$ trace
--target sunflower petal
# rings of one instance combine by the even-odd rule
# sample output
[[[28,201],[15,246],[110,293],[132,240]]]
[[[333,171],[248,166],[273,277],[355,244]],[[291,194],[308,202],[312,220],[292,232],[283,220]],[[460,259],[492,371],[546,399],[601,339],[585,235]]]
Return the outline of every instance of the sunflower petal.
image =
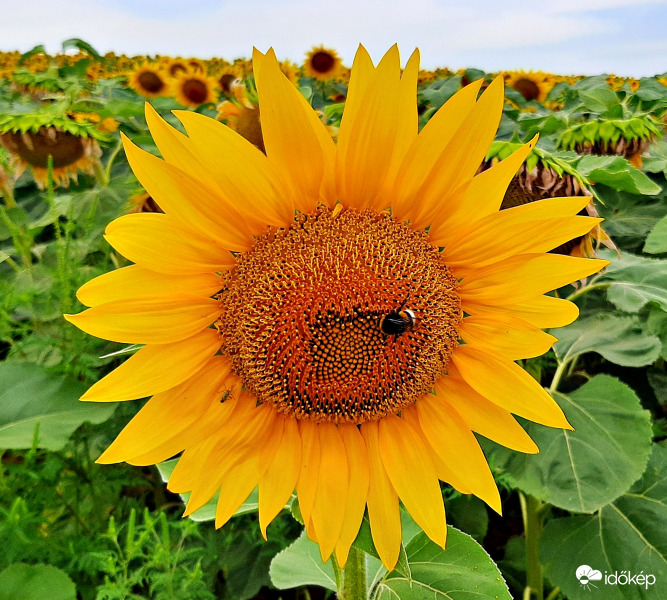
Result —
[[[260,104],[262,131],[268,158],[287,179],[290,187],[293,191],[296,208],[304,213],[314,209],[318,202],[323,179],[327,177],[332,181],[335,158],[334,142],[315,112],[295,86],[285,76],[281,71],[274,52],[270,50],[265,57],[255,51],[253,62]],[[325,198],[325,203],[332,207],[335,203],[335,197]]]
[[[498,306],[496,302],[481,302],[469,300],[465,302],[464,311],[472,315],[509,315],[527,322],[540,329],[562,327],[571,323],[578,317],[579,310],[576,304],[567,300],[548,296],[538,296],[527,300],[507,305]]]
[[[262,535],[266,539],[266,530],[269,524],[285,506],[295,488],[301,465],[301,440],[297,421],[289,417],[284,417],[282,439],[271,464],[259,480],[259,522]]]
[[[236,261],[231,252],[220,247],[216,244],[186,230],[168,215],[144,213],[125,215],[111,222],[106,229],[105,238],[113,248],[130,260],[147,269],[167,274],[188,275],[224,271],[235,265]]]
[[[452,356],[452,361],[465,381],[477,392],[492,402],[513,413],[535,422],[552,427],[572,429],[559,406],[542,386],[522,368],[508,359],[490,351],[477,349],[469,346],[459,346]]]
[[[306,421],[300,421],[301,449],[301,466],[297,486],[297,492],[300,510],[305,524],[311,524],[311,516],[316,497],[320,473],[321,456],[319,435],[318,434],[317,425]],[[313,538],[309,532],[309,537]]]
[[[321,452],[319,472],[326,475],[320,478],[311,516],[320,549],[322,561],[327,562],[339,539],[345,516],[346,500],[348,495],[349,479],[348,473],[349,469],[345,446],[336,425],[328,423],[323,423],[318,426]]]
[[[395,416],[388,416],[379,421],[379,447],[384,467],[395,490],[408,511],[417,523],[434,542],[444,548],[446,540],[447,528],[443,501],[435,469],[429,458],[430,453],[422,438],[406,421]]]
[[[505,356],[511,360],[516,360],[539,356],[547,352],[557,340],[554,336],[547,334],[536,327],[509,315],[485,314],[487,315],[474,315],[463,319],[459,327],[459,335],[467,344],[476,348],[487,349]]]
[[[345,507],[345,514],[341,532],[335,549],[337,562],[341,568],[345,565],[351,546],[358,534],[362,522],[367,500],[370,474],[368,456],[365,443],[356,425],[349,425],[345,424],[337,426],[345,447],[349,470],[349,482]]]
[[[85,306],[92,307],[111,302],[130,300],[149,297],[169,297],[186,293],[193,294],[197,296],[207,298],[221,290],[223,286],[222,279],[219,274],[213,272],[191,275],[179,276],[172,274],[168,275],[147,269],[138,265],[133,265],[108,272],[87,282],[77,292],[77,299]]]
[[[506,447],[525,453],[535,453],[539,450],[533,441],[508,411],[493,403],[478,393],[465,382],[453,365],[449,364],[448,369],[450,374],[439,379],[435,384],[436,395],[428,400],[432,402],[444,402],[463,419],[468,427],[474,431]]]
[[[147,453],[193,424],[202,416],[210,404],[218,401],[216,393],[219,387],[231,370],[231,363],[228,357],[214,356],[197,374],[172,389],[154,395],[125,427],[114,441],[95,462],[106,464],[124,461]]]
[[[458,414],[453,411],[445,404],[427,399],[416,404],[421,428],[432,449],[441,456],[444,461],[454,465],[463,465],[462,469],[457,469],[459,475],[470,489],[472,493],[484,500],[490,507],[500,514],[502,509],[498,490],[483,453],[474,435]]]
[[[110,402],[143,398],[173,388],[198,372],[208,361],[220,347],[220,340],[218,332],[212,329],[207,329],[187,339],[171,344],[146,345],[109,374],[92,386],[80,399],[87,401]]]
[[[189,338],[212,324],[222,313],[219,301],[186,294],[172,296],[168,298],[149,298],[115,301],[93,307],[75,315],[64,315],[65,319],[83,331],[98,338],[124,343],[143,344],[163,344],[176,342]]]
[[[219,242],[227,249],[240,251],[248,249],[252,242],[252,236],[240,221],[237,213],[225,213],[225,205],[219,201],[221,197],[203,183],[177,167],[148,153],[132,143],[121,133],[127,158],[134,173],[149,194],[167,214],[186,224],[194,231],[201,231],[208,237]]]
[[[379,434],[377,422],[370,421],[362,424],[360,430],[365,442],[368,453],[370,477],[367,504],[372,537],[379,556],[383,564],[389,571],[393,570],[398,560],[401,544],[401,523],[398,496],[390,481],[382,461],[379,445]]]

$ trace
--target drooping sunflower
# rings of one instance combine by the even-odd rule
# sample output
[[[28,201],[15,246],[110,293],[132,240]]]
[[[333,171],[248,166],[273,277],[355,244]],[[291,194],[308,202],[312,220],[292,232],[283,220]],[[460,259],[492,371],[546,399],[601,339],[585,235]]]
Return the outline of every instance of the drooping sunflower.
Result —
[[[171,81],[171,92],[175,99],[181,104],[185,106],[196,108],[204,104],[217,101],[218,97],[218,89],[216,80],[201,73],[195,70],[189,70],[179,74]]]
[[[342,61],[335,50],[327,48],[323,45],[318,47],[314,47],[307,53],[303,68],[305,76],[314,78],[323,81],[329,81],[338,77],[342,72]]]
[[[166,74],[161,65],[145,62],[129,73],[128,78],[128,86],[139,94],[147,98],[156,98],[166,95],[169,91],[169,87]]]
[[[549,249],[592,228],[600,220],[576,215],[589,198],[550,199],[498,212],[506,187],[533,146],[534,140],[480,175],[475,175],[499,124],[503,103],[502,79],[495,80],[478,100],[481,82],[472,83],[450,99],[418,134],[416,95],[419,57],[415,51],[401,76],[398,48],[392,47],[376,67],[362,46],[356,56],[337,146],[308,102],[282,74],[274,52],[253,54],[266,155],[222,123],[189,111],[176,112],[188,136],[170,127],[147,105],[147,119],[163,160],[125,140],[128,159],[138,179],[166,213],[123,215],[108,226],[105,237],[114,248],[135,264],[85,283],[77,295],[88,310],[66,318],[93,336],[146,346],[85,392],[84,401],[121,401],[153,396],[98,461],[146,465],[183,453],[167,485],[175,492],[192,492],[185,513],[190,514],[220,490],[215,525],[222,526],[255,487],[259,492],[259,525],[263,534],[295,490],[308,535],[319,544],[323,561],[334,553],[343,566],[367,509],[373,540],[383,563],[391,570],[398,560],[401,538],[399,499],[432,540],[444,547],[447,532],[440,479],[501,511],[498,490],[473,431],[524,453],[538,450],[511,413],[551,427],[571,427],[551,396],[514,361],[544,353],[555,340],[540,328],[563,326],[577,317],[575,304],[543,294],[601,269],[606,262],[545,253]]]

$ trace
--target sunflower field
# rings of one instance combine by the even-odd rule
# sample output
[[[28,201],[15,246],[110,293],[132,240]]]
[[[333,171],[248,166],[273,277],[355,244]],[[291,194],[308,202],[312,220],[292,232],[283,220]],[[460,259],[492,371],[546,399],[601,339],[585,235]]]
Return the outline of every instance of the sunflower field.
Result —
[[[99,54],[89,43],[71,38],[54,57],[39,46],[26,53],[0,53],[0,600],[310,600],[337,598],[348,600],[661,600],[667,592],[667,77],[566,76],[534,71],[420,70],[418,51],[401,59],[395,46],[376,65],[362,46],[348,69],[333,49],[314,46],[301,65],[277,60],[273,50],[237,60]]]

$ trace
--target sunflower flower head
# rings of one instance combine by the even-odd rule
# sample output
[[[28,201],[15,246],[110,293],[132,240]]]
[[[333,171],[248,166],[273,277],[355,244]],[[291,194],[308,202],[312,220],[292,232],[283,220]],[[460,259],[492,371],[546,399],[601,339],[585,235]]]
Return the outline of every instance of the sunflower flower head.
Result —
[[[324,46],[319,46],[311,49],[307,54],[303,69],[306,76],[322,81],[327,81],[335,79],[341,75],[343,71],[342,61],[335,50],[329,49]]]
[[[86,283],[77,294],[88,310],[66,317],[86,333],[144,347],[86,392],[84,401],[118,401],[153,396],[99,460],[148,465],[182,453],[168,484],[173,492],[190,492],[186,515],[201,507],[219,490],[215,525],[222,526],[256,487],[259,495],[259,524],[262,532],[296,492],[306,530],[326,561],[333,553],[343,566],[366,511],[377,552],[389,570],[397,563],[401,541],[400,501],[431,539],[444,548],[447,530],[440,481],[483,499],[498,512],[501,508],[497,487],[473,431],[521,452],[538,451],[512,414],[549,426],[570,428],[562,412],[545,390],[513,361],[543,354],[555,340],[540,328],[562,326],[577,318],[576,305],[543,294],[599,270],[606,262],[546,253],[553,247],[594,227],[598,219],[577,215],[589,198],[557,198],[499,211],[506,188],[536,141],[529,142],[483,173],[476,174],[495,134],[503,110],[503,78],[495,80],[479,98],[481,82],[471,83],[450,99],[419,133],[416,95],[420,59],[416,50],[402,72],[397,47],[392,47],[376,66],[362,46],[355,59],[337,145],[307,101],[284,76],[273,51],[253,53],[265,154],[221,122],[189,111],[176,111],[188,135],[169,126],[147,105],[147,119],[163,160],[124,140],[128,159],[140,182],[166,214],[130,214],[109,224],[105,239],[134,264]]]

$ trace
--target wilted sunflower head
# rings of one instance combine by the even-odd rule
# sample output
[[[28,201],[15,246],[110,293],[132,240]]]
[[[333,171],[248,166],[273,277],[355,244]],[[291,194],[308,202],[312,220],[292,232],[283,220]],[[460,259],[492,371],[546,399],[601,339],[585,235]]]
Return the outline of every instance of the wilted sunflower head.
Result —
[[[336,78],[341,74],[342,66],[342,61],[335,50],[327,48],[323,45],[318,47],[314,47],[307,53],[303,68],[305,76],[314,78],[323,81],[328,81]]]
[[[167,82],[167,76],[161,65],[152,63],[145,62],[130,72],[128,76],[128,86],[142,96],[149,98],[154,98],[166,95],[169,91],[169,86]]]
[[[259,490],[259,521],[262,532],[296,491],[308,535],[319,544],[323,561],[333,553],[343,566],[367,510],[376,551],[389,569],[395,567],[401,543],[399,499],[432,540],[444,547],[447,529],[439,480],[479,496],[500,512],[499,492],[473,431],[522,452],[538,450],[511,413],[551,427],[570,427],[556,402],[514,360],[543,354],[555,340],[540,328],[562,326],[577,317],[576,305],[543,294],[599,270],[605,262],[546,254],[549,249],[592,228],[599,220],[576,215],[588,198],[552,199],[498,212],[506,188],[535,142],[530,142],[484,173],[476,174],[499,124],[503,106],[503,79],[496,79],[479,98],[480,82],[472,83],[450,99],[419,133],[416,95],[420,56],[415,51],[402,72],[397,47],[391,48],[376,67],[362,46],[356,55],[337,145],[307,101],[282,73],[273,52],[253,54],[266,155],[222,123],[189,111],[176,112],[188,134],[180,134],[147,106],[147,119],[163,160],[126,141],[126,153],[136,176],[166,214],[128,214],[108,225],[105,238],[134,265],[90,281],[77,295],[89,309],[67,319],[94,336],[146,346],[85,393],[83,400],[117,401],[154,395],[99,460],[149,464],[183,453],[168,483],[171,490],[191,493],[186,511],[189,515],[220,491],[215,524],[223,525],[256,486]]]

